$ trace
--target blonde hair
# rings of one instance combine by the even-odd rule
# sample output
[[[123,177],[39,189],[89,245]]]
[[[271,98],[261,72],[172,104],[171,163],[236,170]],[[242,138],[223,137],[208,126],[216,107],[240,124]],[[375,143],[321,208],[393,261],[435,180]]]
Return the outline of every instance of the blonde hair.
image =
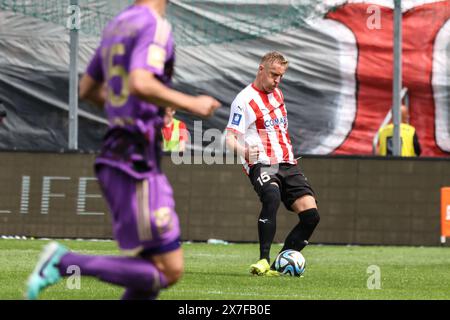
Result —
[[[289,62],[281,53],[274,51],[267,53],[261,58],[260,65],[264,65],[266,66],[271,65],[274,63],[278,63],[284,66],[288,67]]]

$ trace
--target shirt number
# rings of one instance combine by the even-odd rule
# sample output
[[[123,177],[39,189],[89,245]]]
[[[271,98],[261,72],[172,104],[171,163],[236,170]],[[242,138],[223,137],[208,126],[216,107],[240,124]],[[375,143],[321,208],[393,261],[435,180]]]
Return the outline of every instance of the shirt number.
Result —
[[[107,94],[110,105],[117,108],[121,107],[127,102],[129,95],[129,76],[127,72],[123,66],[118,64],[114,64],[114,58],[117,56],[121,56],[125,55],[125,48],[124,44],[116,44],[111,47],[108,54],[108,82],[114,77],[119,77],[121,80],[121,92],[117,95],[114,91],[111,85],[108,86],[108,92]]]
[[[263,184],[267,182],[271,179],[267,172],[262,172],[260,176],[260,177],[257,178],[257,181],[261,184],[259,185],[263,186]]]

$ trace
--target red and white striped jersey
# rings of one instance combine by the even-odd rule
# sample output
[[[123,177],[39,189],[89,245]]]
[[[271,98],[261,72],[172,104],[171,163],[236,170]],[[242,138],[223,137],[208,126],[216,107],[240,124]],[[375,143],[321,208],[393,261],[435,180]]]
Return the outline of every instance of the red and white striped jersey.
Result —
[[[286,163],[296,164],[291,141],[288,131],[288,124],[287,113],[283,95],[279,88],[275,89],[272,93],[268,94],[258,89],[251,83],[237,95],[231,106],[229,121],[227,126],[227,130],[231,130],[244,138],[245,143],[250,146],[257,145],[259,149],[259,155],[257,163],[269,164]],[[250,168],[249,163],[242,157],[241,158],[245,170],[248,175]]]

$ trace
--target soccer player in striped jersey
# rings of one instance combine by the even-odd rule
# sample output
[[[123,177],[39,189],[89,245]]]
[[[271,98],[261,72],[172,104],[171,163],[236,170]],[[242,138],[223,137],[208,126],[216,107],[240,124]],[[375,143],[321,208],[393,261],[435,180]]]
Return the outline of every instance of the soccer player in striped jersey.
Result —
[[[283,95],[278,86],[288,67],[288,62],[283,55],[277,52],[268,52],[261,60],[255,81],[243,89],[236,97],[231,106],[230,115],[227,130],[227,144],[229,148],[241,156],[244,168],[262,204],[262,208],[258,220],[258,231],[260,247],[260,260],[250,266],[251,274],[272,276],[278,274],[270,264],[270,250],[276,230],[276,213],[282,201],[287,209],[296,213],[300,221],[292,230],[287,237],[281,251],[289,249],[300,251],[307,245],[309,239],[320,220],[317,208],[314,191],[297,165],[288,131],[288,124],[287,111]]]
[[[122,299],[155,299],[161,289],[172,285],[181,277],[183,270],[183,257],[180,245],[180,230],[171,187],[160,167],[160,160],[162,144],[161,133],[164,111],[160,106],[170,106],[175,109],[183,109],[201,116],[210,116],[221,104],[210,96],[190,96],[170,88],[175,56],[173,38],[169,22],[164,18],[167,0],[139,0],[127,8],[112,20],[104,30],[100,44],[80,83],[80,98],[104,107],[110,124],[100,153],[95,162],[96,175],[113,217],[113,234],[121,250],[130,256],[94,256],[75,253],[55,242],[50,243],[44,250],[38,263],[27,284],[27,299],[36,299],[42,290],[65,276],[69,266],[78,266],[82,275],[90,276],[126,288]]]

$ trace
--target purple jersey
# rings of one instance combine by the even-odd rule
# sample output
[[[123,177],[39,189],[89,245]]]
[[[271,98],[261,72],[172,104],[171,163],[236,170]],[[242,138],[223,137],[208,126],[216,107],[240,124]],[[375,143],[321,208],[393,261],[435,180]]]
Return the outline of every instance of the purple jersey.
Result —
[[[103,32],[101,43],[88,67],[87,72],[93,79],[99,82],[105,82],[107,86],[107,95],[105,107],[110,126],[108,132],[105,137],[101,153],[97,158],[96,164],[104,164],[118,168],[137,178],[142,178],[153,172],[159,172],[159,160],[161,153],[161,130],[163,123],[163,111],[157,106],[143,101],[129,93],[128,79],[131,72],[138,69],[143,69],[153,73],[158,80],[167,85],[171,85],[171,81],[175,59],[173,38],[170,23],[146,6],[132,5],[122,12],[110,22]]]

